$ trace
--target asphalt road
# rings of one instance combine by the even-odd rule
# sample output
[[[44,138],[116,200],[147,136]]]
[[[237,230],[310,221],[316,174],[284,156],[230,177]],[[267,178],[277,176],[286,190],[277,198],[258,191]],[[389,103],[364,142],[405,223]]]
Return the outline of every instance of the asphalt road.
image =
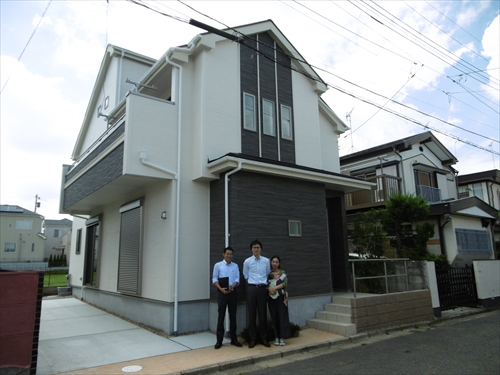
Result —
[[[235,369],[227,373],[238,374],[326,374],[330,375],[343,374],[369,374],[373,375],[384,374],[433,374],[500,375],[500,309],[481,314],[445,321],[418,329],[410,329],[377,336],[359,342],[321,350],[314,353],[299,354],[285,358],[267,361],[243,368]]]

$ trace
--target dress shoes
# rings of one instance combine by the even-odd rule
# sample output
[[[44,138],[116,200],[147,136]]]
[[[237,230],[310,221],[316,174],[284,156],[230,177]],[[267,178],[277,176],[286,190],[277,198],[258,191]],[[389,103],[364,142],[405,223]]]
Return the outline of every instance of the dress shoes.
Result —
[[[270,347],[271,346],[269,342],[265,340],[263,340],[259,342],[261,343],[261,344],[266,347]]]
[[[231,345],[233,345],[237,347],[242,347],[242,344],[237,340],[232,340],[231,343]]]
[[[256,343],[255,341],[249,341],[249,345],[248,343],[249,348],[251,348],[255,347]]]
[[[220,349],[222,347],[222,343],[218,342],[217,342],[214,347],[216,349]]]

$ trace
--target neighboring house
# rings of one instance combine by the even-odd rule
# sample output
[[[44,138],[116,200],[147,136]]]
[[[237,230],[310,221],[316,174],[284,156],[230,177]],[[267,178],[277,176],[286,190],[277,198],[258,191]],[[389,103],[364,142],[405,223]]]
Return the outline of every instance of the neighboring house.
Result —
[[[458,181],[459,197],[462,198],[473,196],[477,197],[496,209],[498,211],[500,211],[500,169],[491,170],[458,176]],[[495,234],[495,240],[497,252],[500,252],[500,220],[497,220],[494,230]]]
[[[435,236],[428,241],[428,250],[436,255],[446,254],[449,262],[455,266],[471,265],[472,260],[487,259],[495,259],[493,227],[499,212],[494,207],[475,197],[465,198],[458,198],[457,172],[453,167],[457,160],[430,131],[415,135],[341,157],[340,160],[342,173],[376,182],[377,186],[375,190],[350,193],[346,195],[346,210],[349,221],[354,217],[355,213],[373,208],[384,208],[391,195],[398,193],[420,195],[430,204],[430,218],[435,224]]]
[[[303,325],[331,299],[331,291],[350,289],[344,199],[344,193],[371,188],[373,183],[340,174],[337,136],[348,128],[319,96],[326,91],[326,85],[294,48],[271,20],[236,28],[244,35],[240,41],[229,30],[228,38],[212,33],[197,35],[187,46],[171,48],[157,61],[114,46],[107,48],[72,157],[75,164],[64,166],[60,212],[75,215],[70,270],[74,294],[100,306],[169,333],[215,329],[217,316],[216,291],[211,282],[212,266],[222,258],[222,249],[228,244],[235,249],[235,262],[242,268],[243,261],[252,254],[248,245],[256,238],[262,241],[264,256],[279,255],[290,279],[289,292],[294,299],[291,321]],[[246,306],[241,302],[238,314],[239,331],[246,326]],[[239,299],[245,301],[245,289],[240,287]]]
[[[46,237],[41,233],[43,216],[15,205],[0,205],[0,228],[1,256],[0,260],[2,263],[29,262],[43,262],[44,246]]]
[[[43,224],[44,229],[44,233],[46,237],[44,253],[44,260],[48,261],[51,255],[53,256],[65,254],[69,255],[66,250],[67,240],[67,236],[71,231],[72,225],[72,221],[68,219],[56,220],[48,220],[46,219]]]

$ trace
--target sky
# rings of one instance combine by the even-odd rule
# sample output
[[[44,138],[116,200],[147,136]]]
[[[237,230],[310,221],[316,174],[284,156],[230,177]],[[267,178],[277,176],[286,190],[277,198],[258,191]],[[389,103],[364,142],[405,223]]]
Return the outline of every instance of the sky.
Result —
[[[88,1],[17,1],[0,0],[1,27],[0,32],[0,203],[20,206],[33,212],[37,195],[41,206],[36,211],[47,219],[72,218],[59,213],[59,199],[63,164],[72,164],[71,156],[107,44],[113,44],[153,58],[160,58],[170,47],[187,44],[196,34],[206,32],[185,22],[194,19],[220,29],[271,19],[330,88],[321,97],[351,129],[339,137],[339,151],[341,156],[430,130],[459,161],[454,167],[460,175],[500,168],[499,70],[500,66],[500,0],[406,1],[220,1]]]

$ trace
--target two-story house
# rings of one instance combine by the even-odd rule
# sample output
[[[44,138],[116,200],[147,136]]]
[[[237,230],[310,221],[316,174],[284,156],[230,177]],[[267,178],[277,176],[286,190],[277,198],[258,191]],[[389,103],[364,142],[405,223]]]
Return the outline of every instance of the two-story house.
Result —
[[[43,223],[44,233],[46,237],[44,252],[44,261],[48,261],[51,255],[53,256],[67,254],[67,235],[71,232],[72,226],[72,221],[68,219],[54,220],[50,220],[46,219]]]
[[[1,255],[0,259],[1,263],[36,262],[42,262],[44,254],[44,246],[46,237],[41,233],[42,223],[44,217],[36,213],[15,205],[0,205],[0,246]]]
[[[234,28],[226,33],[212,32],[197,35],[185,46],[170,48],[158,61],[111,45],[106,51],[73,154],[74,164],[63,166],[60,212],[75,215],[70,270],[73,294],[97,305],[169,333],[215,329],[217,313],[216,291],[211,282],[212,266],[222,258],[222,249],[229,244],[235,249],[234,261],[242,268],[243,261],[252,254],[249,245],[255,238],[263,242],[263,256],[279,255],[289,277],[289,292],[294,301],[290,309],[290,320],[302,326],[331,299],[331,292],[350,289],[344,198],[345,193],[372,188],[372,183],[340,173],[337,138],[347,127],[321,98],[327,86],[271,20]],[[238,313],[239,331],[246,326],[245,291],[242,275]]]
[[[473,259],[495,259],[493,227],[499,212],[493,207],[477,197],[459,198],[458,191],[457,171],[452,166],[458,161],[431,132],[425,132],[341,157],[340,161],[342,173],[364,178],[377,184],[376,190],[351,193],[346,194],[346,210],[348,218],[352,219],[356,212],[373,208],[384,208],[391,195],[396,193],[420,195],[429,203],[430,211],[429,220],[434,221],[435,235],[428,243],[428,250],[436,255],[446,254],[449,262],[455,266],[470,265]]]

